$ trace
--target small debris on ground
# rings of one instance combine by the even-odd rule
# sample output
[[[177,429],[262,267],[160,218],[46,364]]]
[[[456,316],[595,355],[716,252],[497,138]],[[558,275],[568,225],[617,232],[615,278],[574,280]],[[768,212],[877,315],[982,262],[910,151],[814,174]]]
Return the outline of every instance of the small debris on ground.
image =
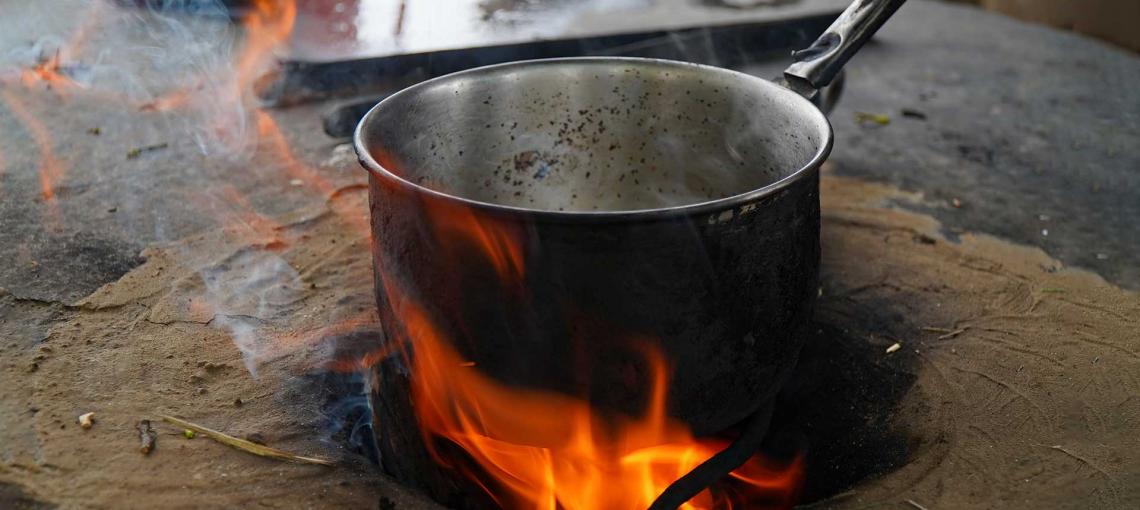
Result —
[[[97,136],[101,134],[101,128],[99,127],[91,127],[93,128],[88,128],[86,132],[91,135]]]
[[[924,112],[914,109],[905,108],[900,111],[903,117],[911,118],[919,120],[926,120],[927,116]]]
[[[204,435],[228,446],[251,453],[256,455],[294,462],[330,466],[334,465],[333,461],[317,458],[300,456],[249,441],[237,438],[221,432],[170,416],[165,415],[161,418],[169,423]]]
[[[304,182],[300,179],[293,179],[289,182],[291,186],[302,186]]]
[[[962,202],[957,198],[953,198],[951,202],[954,208],[961,208]]]
[[[876,114],[856,111],[854,113],[855,121],[860,124],[863,124],[868,122],[883,126],[890,124],[890,116],[883,114]]]
[[[937,340],[944,340],[953,338],[965,332],[969,329],[969,325],[961,328],[946,332],[946,333],[938,337],[937,336]]]
[[[896,342],[890,346],[886,349],[886,353],[889,354],[893,353],[901,349],[901,343]]]
[[[127,159],[134,159],[138,157],[143,153],[157,150],[167,148],[169,143],[162,143],[139,147],[133,148],[128,151],[126,155]]]
[[[196,433],[192,430],[188,429],[184,429],[183,432],[183,436],[187,439],[192,439],[195,437]]]
[[[82,429],[88,429],[92,427],[95,421],[95,412],[89,412],[83,414],[78,417],[78,422]]]
[[[264,437],[261,433],[256,432],[245,435],[245,439],[250,442],[261,445],[265,445],[266,441]]]
[[[157,434],[151,426],[151,422],[148,420],[140,420],[136,426],[141,442],[139,451],[145,455],[153,451],[155,447],[157,436]]]

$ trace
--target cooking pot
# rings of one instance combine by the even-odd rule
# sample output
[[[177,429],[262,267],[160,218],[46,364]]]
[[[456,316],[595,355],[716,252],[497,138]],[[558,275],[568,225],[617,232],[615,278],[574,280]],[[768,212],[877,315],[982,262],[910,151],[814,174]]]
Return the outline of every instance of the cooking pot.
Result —
[[[800,52],[779,83],[720,68],[670,61],[629,58],[569,58],[518,62],[473,69],[422,82],[386,98],[363,118],[353,139],[362,165],[368,170],[377,299],[384,330],[389,338],[409,337],[391,296],[396,287],[433,317],[442,337],[485,374],[511,386],[550,390],[587,398],[600,412],[635,413],[646,403],[651,380],[644,361],[646,346],[662,354],[671,369],[668,412],[699,435],[719,432],[747,418],[770,401],[795,363],[816,298],[820,251],[819,168],[832,149],[832,129],[820,107],[819,93],[867,38],[902,4],[902,0],[858,0],[809,48]]]

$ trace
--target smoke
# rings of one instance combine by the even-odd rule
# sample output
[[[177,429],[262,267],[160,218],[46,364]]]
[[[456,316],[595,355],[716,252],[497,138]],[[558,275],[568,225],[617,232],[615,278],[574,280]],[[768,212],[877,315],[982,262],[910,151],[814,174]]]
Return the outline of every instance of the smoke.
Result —
[[[264,360],[276,335],[268,334],[266,330],[276,326],[281,329],[285,324],[279,324],[303,297],[304,282],[295,269],[285,260],[273,253],[259,250],[249,250],[238,253],[233,259],[205,269],[200,273],[206,289],[205,299],[213,306],[213,325],[229,331],[235,345],[241,352],[246,369],[256,377],[259,363]]]
[[[317,426],[322,432],[322,440],[335,444],[346,444],[353,451],[364,456],[374,463],[379,463],[379,454],[373,433],[372,411],[368,398],[370,390],[368,379],[357,372],[350,374],[325,374],[325,386],[330,396],[321,410],[320,421]]]
[[[242,166],[256,157],[268,114],[261,112],[256,89],[259,79],[273,69],[275,52],[288,42],[293,15],[290,2],[260,2],[242,17],[244,27],[232,21],[235,16],[220,0],[141,0],[141,7],[126,7],[103,1],[74,1],[69,7],[83,12],[79,26],[59,26],[43,3],[27,2],[18,14],[34,20],[24,32],[0,35],[0,84],[14,82],[47,87],[62,97],[81,94],[114,102],[149,120],[146,124],[116,126],[122,130],[133,130],[142,144],[170,141],[171,145],[189,144],[201,157],[176,159],[186,183],[216,182],[218,165],[244,172],[267,172],[260,163]],[[169,197],[187,198],[231,236],[240,240],[233,251],[205,257],[189,245],[169,244],[168,251],[199,272],[201,296],[211,326],[228,333],[252,376],[290,347],[282,344],[282,335],[299,324],[344,324],[342,303],[319,313],[304,308],[309,280],[328,281],[292,265],[279,226],[259,215],[242,197],[217,194],[215,189],[178,189]],[[498,25],[525,26],[536,35],[560,33],[581,15],[649,5],[651,0],[601,0],[546,2],[465,1],[464,9],[482,8],[484,16],[441,16],[435,31],[456,20],[468,23],[482,19]],[[365,387],[354,389],[351,397],[330,404],[323,431],[348,430],[349,441],[355,444],[370,438]],[[152,205],[132,192],[135,184],[127,182],[117,205],[122,221],[151,225],[153,240],[172,241],[186,232],[171,225],[171,218],[152,214]],[[661,160],[697,162],[702,168],[717,166],[672,135],[657,138]],[[677,38],[673,43],[687,52],[698,52],[703,46]],[[407,8],[421,12],[447,10],[425,1]],[[306,342],[322,343],[340,332],[307,336]],[[374,361],[387,353],[355,356],[354,360]],[[315,358],[334,359],[336,352],[313,352]],[[405,32],[403,38],[429,37],[433,34]],[[515,9],[495,8],[496,4],[517,4]],[[676,198],[666,194],[656,202],[666,203]],[[733,141],[732,146],[747,146],[748,140]],[[299,314],[325,315],[298,320]],[[392,34],[391,25],[377,33]],[[10,15],[0,5],[0,17]],[[653,187],[647,193],[665,193]],[[320,187],[326,195],[334,188]]]
[[[233,160],[247,160],[256,145],[256,125],[251,118],[257,103],[250,83],[272,63],[272,48],[251,53],[253,38],[266,38],[266,34],[245,30],[231,21],[231,13],[220,0],[125,0],[116,4],[104,1],[76,3],[73,8],[84,13],[78,26],[30,29],[22,43],[11,44],[0,62],[0,76],[10,81],[23,75],[26,83],[35,80],[34,72],[53,74],[45,79],[62,97],[78,92],[128,104],[138,111],[160,116],[165,124],[161,130],[171,138],[186,137],[194,141],[202,155]],[[53,14],[39,3],[29,3],[19,16],[49,22]]]
[[[164,70],[159,75],[131,76],[137,80],[132,84],[142,108],[157,111],[170,121],[170,131],[189,134],[204,155],[236,159],[247,159],[256,145],[256,130],[252,128],[252,99],[247,91],[242,89],[242,78],[235,66],[240,36],[228,19],[227,9],[216,0],[165,0],[152,2],[149,8],[133,14],[131,24],[143,33],[147,44],[134,50],[135,58],[142,58],[148,68]]]
[[[115,130],[115,140],[128,140],[138,145],[125,157],[136,160],[149,147],[162,150],[145,158],[163,158],[180,173],[171,183],[168,176],[125,175],[114,197],[117,224],[129,233],[149,229],[142,237],[166,245],[187,267],[200,268],[202,300],[213,314],[210,324],[230,333],[251,375],[272,352],[273,338],[303,297],[302,277],[279,252],[282,247],[274,222],[260,215],[246,195],[224,180],[217,186],[219,169],[247,167],[257,173],[269,164],[249,164],[259,152],[261,106],[254,88],[259,79],[274,69],[276,54],[288,41],[294,14],[292,1],[251,1],[243,13],[230,12],[222,0],[166,0],[62,1],[49,3],[15,2],[0,5],[0,16],[17,16],[26,22],[4,24],[14,29],[0,35],[0,87],[23,87],[66,102],[81,95],[83,104],[100,103],[127,111],[102,127],[105,133]],[[220,260],[201,257],[189,245],[172,242],[187,235],[186,224],[216,225],[247,246]],[[187,202],[187,206],[163,206],[158,209],[178,214],[155,214],[155,193],[164,201]],[[80,182],[91,177],[79,163],[64,178]],[[51,179],[43,194],[50,197],[58,179]],[[80,15],[59,16],[54,10],[63,8]],[[66,154],[63,159],[76,160],[78,155]],[[145,172],[145,164],[133,167]]]

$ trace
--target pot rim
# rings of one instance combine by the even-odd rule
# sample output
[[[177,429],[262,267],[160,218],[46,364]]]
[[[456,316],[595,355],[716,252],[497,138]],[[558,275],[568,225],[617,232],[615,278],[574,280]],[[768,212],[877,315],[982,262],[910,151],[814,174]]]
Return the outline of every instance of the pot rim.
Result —
[[[360,163],[371,176],[394,182],[407,190],[441,200],[455,202],[488,213],[506,216],[520,216],[557,222],[601,222],[674,219],[680,217],[691,217],[733,209],[772,195],[813,174],[829,156],[833,146],[834,133],[830,121],[813,103],[794,92],[773,82],[746,73],[713,66],[671,60],[636,57],[566,57],[524,60],[478,67],[433,78],[402,89],[381,101],[365,114],[354,130],[353,145]],[[456,76],[489,73],[507,68],[566,63],[592,63],[606,63],[623,62],[640,65],[680,67],[696,67],[709,72],[730,74],[769,88],[793,102],[799,102],[821,121],[826,128],[823,142],[809,161],[787,176],[768,185],[724,198],[662,208],[603,211],[558,211],[498,204],[462,197],[420,185],[404,178],[379,164],[365,146],[363,132],[386,103]]]

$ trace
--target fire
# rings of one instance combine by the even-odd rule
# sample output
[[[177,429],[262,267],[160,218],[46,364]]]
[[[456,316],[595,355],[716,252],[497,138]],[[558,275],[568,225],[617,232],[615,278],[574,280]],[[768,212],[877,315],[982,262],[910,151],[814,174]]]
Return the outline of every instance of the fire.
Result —
[[[259,110],[255,113],[259,135],[268,147],[284,167],[287,174],[292,178],[298,179],[325,195],[329,196],[336,192],[337,186],[299,159],[293,154],[288,141],[278,125],[268,113]]]
[[[54,152],[51,135],[44,125],[12,92],[0,88],[0,96],[8,108],[27,130],[36,145],[39,152],[39,162],[38,173],[41,191],[41,196],[49,206],[49,212],[54,218],[58,213],[55,202],[55,190],[63,175],[63,167],[58,160]]]
[[[292,31],[296,13],[294,2],[285,0],[259,0],[253,3],[251,11],[243,23],[245,30],[243,47],[232,65],[234,79],[231,86],[223,88],[225,97],[211,99],[240,108],[249,102],[254,83],[269,62],[275,50],[285,43]],[[61,96],[68,92],[84,88],[68,75],[64,62],[65,58],[73,59],[80,55],[92,34],[98,32],[107,7],[96,1],[86,12],[80,25],[59,49],[40,58],[38,63],[19,72],[16,82],[26,88],[42,86]],[[50,132],[36,116],[10,91],[0,89],[0,97],[33,138],[40,154],[39,177],[42,197],[54,208],[55,192],[64,175],[63,168],[53,152]],[[180,88],[141,105],[139,109],[146,111],[169,111],[186,105],[194,101],[193,92],[189,88]],[[88,90],[89,94],[121,101],[127,99],[106,91]],[[229,119],[219,119],[217,128],[224,132]],[[268,116],[258,110],[258,115]]]
[[[413,346],[413,398],[427,443],[438,437],[459,445],[478,466],[473,469],[435,450],[436,461],[459,469],[482,485],[503,508],[568,509],[642,509],[648,507],[666,487],[728,445],[724,441],[695,439],[684,425],[666,416],[667,362],[658,352],[648,347],[644,350],[651,368],[652,396],[644,416],[609,423],[593,412],[588,402],[555,393],[507,387],[480,373],[453,350],[434,325],[427,313],[386,280],[386,290],[406,334],[399,343]],[[732,473],[732,482],[716,495],[707,489],[683,507],[689,509],[734,508],[727,492],[735,493],[737,503],[766,504],[777,507],[790,507],[799,485],[802,467],[799,458],[788,465],[780,465],[756,456]]]
[[[28,69],[22,70],[19,75],[19,83],[28,88],[41,84],[63,96],[67,91],[80,87],[64,70],[63,55],[69,55],[73,57],[80,54],[93,33],[101,22],[106,8],[101,2],[93,2],[86,10],[82,18],[82,22],[72,34],[66,43],[54,52],[47,56],[41,56],[40,62]]]
[[[21,72],[20,76],[20,80],[23,85],[27,87],[32,87],[38,83],[42,83],[48,87],[61,92],[75,85],[73,81],[66,75],[61,72],[61,54],[57,51],[49,57],[32,67]]]
[[[648,507],[667,486],[724,448],[726,441],[694,437],[684,424],[666,415],[670,362],[649,340],[638,340],[647,363],[651,390],[649,402],[640,416],[613,417],[596,412],[587,401],[558,393],[507,386],[481,373],[478,366],[458,354],[426,309],[411,298],[392,275],[379,275],[404,335],[383,347],[354,358],[335,360],[331,368],[340,371],[362,370],[391,355],[405,356],[413,371],[412,396],[426,443],[451,442],[467,455],[458,459],[440,448],[432,449],[436,461],[467,475],[503,507],[551,510],[639,509]],[[526,273],[523,227],[509,228],[483,221],[475,211],[460,205],[437,205],[425,212],[433,222],[434,234],[453,256],[472,251],[509,287],[522,289]],[[291,1],[255,0],[244,20],[244,46],[232,65],[233,79],[215,100],[242,109],[252,101],[253,86],[277,49],[292,36],[297,6]],[[803,472],[799,457],[786,465],[755,456],[715,488],[707,489],[684,506],[691,509],[773,506],[787,507],[794,503]],[[52,208],[64,169],[53,152],[50,135],[43,123],[9,91],[0,89],[0,97],[25,127],[39,150],[40,193]],[[264,146],[277,155],[287,175],[330,197],[339,189],[293,155],[287,140],[269,113],[254,109],[252,116]],[[269,251],[283,249],[289,243],[276,223],[260,215],[235,188],[223,188],[220,194],[229,207],[223,221],[249,235],[250,241]],[[21,85],[45,84],[58,93],[78,86],[67,74],[59,52],[20,74]],[[280,353],[355,329],[372,320],[368,313],[320,331],[277,337],[273,343]],[[187,107],[202,98],[195,88],[183,87],[142,105],[142,111],[167,111]],[[68,45],[73,54],[93,30],[88,23]],[[358,216],[345,216],[353,227],[367,233],[369,227]],[[190,304],[206,312],[210,304],[198,299]],[[215,127],[226,134],[226,124]]]
[[[138,111],[161,112],[171,111],[185,106],[192,98],[192,90],[189,88],[180,88],[159,97],[153,100],[145,102],[138,106]]]
[[[469,246],[475,248],[487,258],[502,281],[510,283],[517,287],[521,285],[524,274],[524,264],[521,246],[521,232],[484,221],[470,209],[464,206],[445,203],[439,203],[427,210],[436,231],[436,238],[446,244],[452,253],[463,253]]]
[[[380,280],[404,336],[392,339],[412,366],[412,397],[424,439],[437,463],[462,472],[485,490],[502,507],[550,510],[641,509],[650,506],[666,487],[726,447],[728,441],[694,438],[686,425],[666,415],[670,364],[649,339],[630,339],[641,350],[647,362],[651,391],[648,404],[641,416],[616,418],[595,412],[589,402],[560,393],[507,386],[487,376],[457,353],[427,310],[411,298],[396,275],[382,274]],[[445,250],[444,256],[459,257],[473,249],[509,288],[521,288],[525,271],[521,232],[481,220],[478,214],[462,205],[433,203],[423,214],[431,220],[440,244],[460,249]],[[685,509],[791,507],[803,474],[800,458],[784,466],[757,455],[731,474],[731,479],[705,490],[686,504]],[[450,458],[445,450],[434,447],[440,439],[460,446],[468,458]]]
[[[296,17],[296,7],[294,1],[284,0],[254,0],[251,11],[244,21],[245,35],[244,48],[234,64],[234,68],[238,79],[238,90],[242,92],[251,90],[259,73],[263,71],[268,59],[273,56],[274,51],[288,41],[292,33]]]

